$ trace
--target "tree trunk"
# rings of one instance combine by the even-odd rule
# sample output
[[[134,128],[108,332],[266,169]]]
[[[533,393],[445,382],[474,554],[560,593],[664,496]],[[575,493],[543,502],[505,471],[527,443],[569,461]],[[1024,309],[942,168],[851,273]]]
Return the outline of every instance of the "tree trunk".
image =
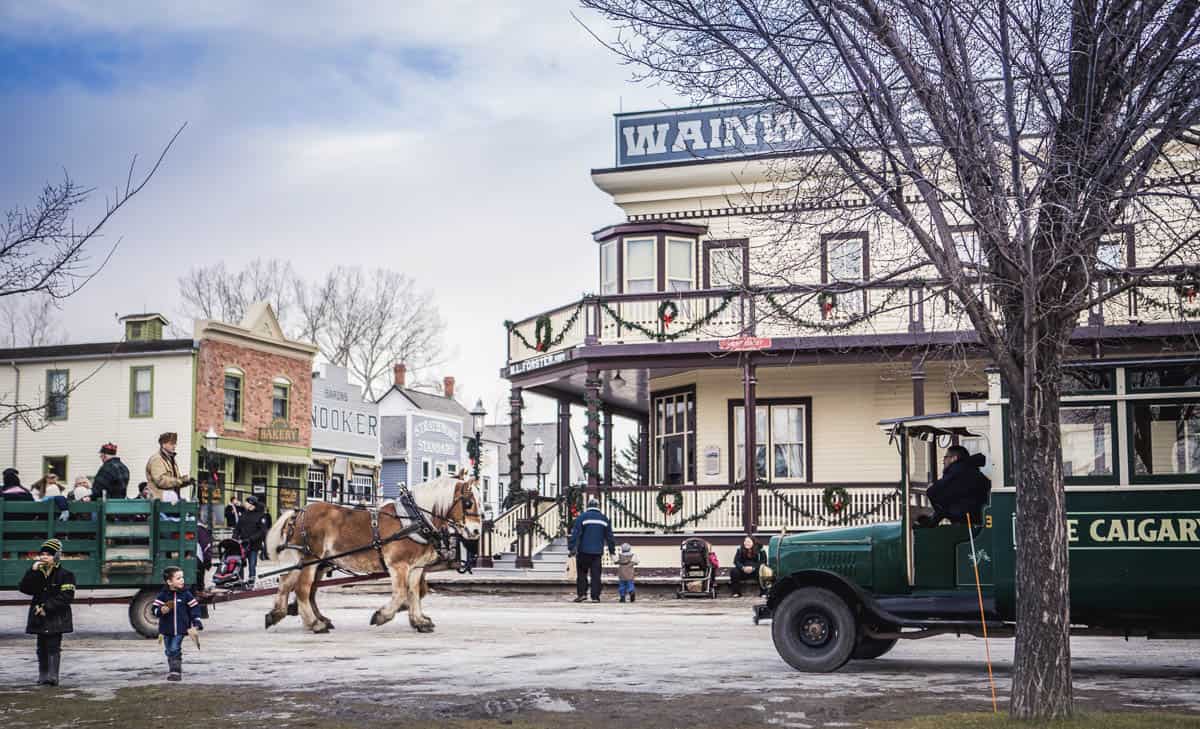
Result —
[[[1030,397],[1026,398],[1020,387],[1011,388],[1009,435],[1012,457],[1012,481],[1016,489],[1016,635],[1010,713],[1016,719],[1045,719],[1071,716],[1073,703],[1070,661],[1069,571],[1064,488],[1060,444],[1059,407],[1060,369],[1049,365],[1035,374]]]

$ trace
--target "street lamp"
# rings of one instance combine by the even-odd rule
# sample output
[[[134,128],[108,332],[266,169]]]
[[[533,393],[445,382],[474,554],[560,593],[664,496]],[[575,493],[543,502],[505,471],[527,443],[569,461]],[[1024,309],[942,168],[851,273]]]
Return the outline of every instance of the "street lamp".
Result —
[[[204,444],[200,449],[199,458],[199,465],[206,478],[205,498],[208,508],[208,523],[210,531],[214,528],[213,501],[213,490],[216,485],[217,456],[215,452],[219,436],[211,426],[203,436]]]
[[[533,444],[535,452],[536,466],[536,488],[539,495],[542,493],[542,472],[544,443],[540,436],[535,439]]]
[[[478,482],[482,452],[482,432],[484,428],[486,413],[480,397],[477,402],[473,410],[470,411],[474,432],[474,453],[472,454],[473,464],[473,473],[474,477]]]

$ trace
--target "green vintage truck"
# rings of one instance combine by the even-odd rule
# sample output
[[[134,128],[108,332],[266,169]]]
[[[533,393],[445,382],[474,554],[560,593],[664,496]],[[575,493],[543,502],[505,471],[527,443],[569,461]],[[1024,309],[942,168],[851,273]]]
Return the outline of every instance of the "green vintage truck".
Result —
[[[1013,635],[1015,611],[1014,489],[1003,479],[1007,460],[1004,438],[1008,401],[997,376],[991,375],[987,410],[880,421],[880,427],[898,449],[902,472],[898,498],[917,507],[945,448],[956,443],[997,458],[987,468],[994,487],[981,524],[970,530],[965,523],[913,529],[906,514],[902,521],[775,536],[768,546],[767,603],[755,607],[755,621],[771,618],[774,644],[783,659],[799,671],[834,672],[851,659],[876,659],[901,641],[943,634],[981,635],[985,625],[989,635]],[[1064,384],[1062,433],[1070,562],[1071,617],[1079,633],[1157,638],[1200,637],[1200,390],[1200,362],[1192,358],[1148,361],[1092,361],[1069,366]],[[982,596],[982,618],[975,573],[977,563]]]
[[[11,502],[0,498],[0,605],[25,608],[29,600],[15,590],[45,538],[55,537],[63,541],[63,564],[75,574],[77,587],[76,604],[129,603],[129,623],[138,632],[149,639],[158,635],[157,620],[149,610],[162,584],[161,573],[166,566],[181,566],[188,584],[195,582],[198,564],[196,546],[197,504],[189,503],[168,504],[158,501],[121,499],[69,504],[69,520],[62,521],[53,502]]]

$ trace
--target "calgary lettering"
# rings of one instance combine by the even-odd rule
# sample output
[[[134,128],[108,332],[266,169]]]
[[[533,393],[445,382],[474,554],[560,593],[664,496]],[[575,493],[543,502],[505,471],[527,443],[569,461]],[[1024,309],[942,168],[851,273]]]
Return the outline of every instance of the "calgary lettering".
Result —
[[[1098,546],[1120,544],[1200,544],[1200,519],[1188,517],[1146,516],[1133,517],[1122,516],[1116,517],[1067,518],[1069,543],[1092,543]]]

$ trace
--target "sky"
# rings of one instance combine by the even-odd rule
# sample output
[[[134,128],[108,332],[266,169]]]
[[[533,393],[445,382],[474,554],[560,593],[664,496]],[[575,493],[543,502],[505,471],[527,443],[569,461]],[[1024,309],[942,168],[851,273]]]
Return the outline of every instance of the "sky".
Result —
[[[622,219],[619,208],[590,182],[589,169],[613,164],[613,112],[680,105],[670,90],[629,83],[630,70],[587,33],[573,13],[604,37],[612,34],[604,22],[567,0],[321,2],[0,0],[0,138],[3,142],[0,202],[6,210],[32,201],[44,183],[60,179],[66,169],[77,182],[97,188],[90,213],[123,180],[132,157],[149,164],[180,125],[188,124],[155,179],[106,229],[106,242],[121,241],[104,273],[63,305],[60,317],[70,341],[105,341],[121,336],[115,316],[156,309],[178,322],[181,305],[177,279],[193,266],[223,261],[233,269],[257,258],[283,258],[311,278],[338,264],[393,267],[432,291],[446,325],[447,362],[425,378],[456,377],[459,399],[469,406],[481,397],[492,421],[507,399],[508,386],[497,375],[505,357],[504,322],[567,303],[597,285],[596,251],[589,232]],[[529,416],[551,419],[550,403],[531,401]]]

